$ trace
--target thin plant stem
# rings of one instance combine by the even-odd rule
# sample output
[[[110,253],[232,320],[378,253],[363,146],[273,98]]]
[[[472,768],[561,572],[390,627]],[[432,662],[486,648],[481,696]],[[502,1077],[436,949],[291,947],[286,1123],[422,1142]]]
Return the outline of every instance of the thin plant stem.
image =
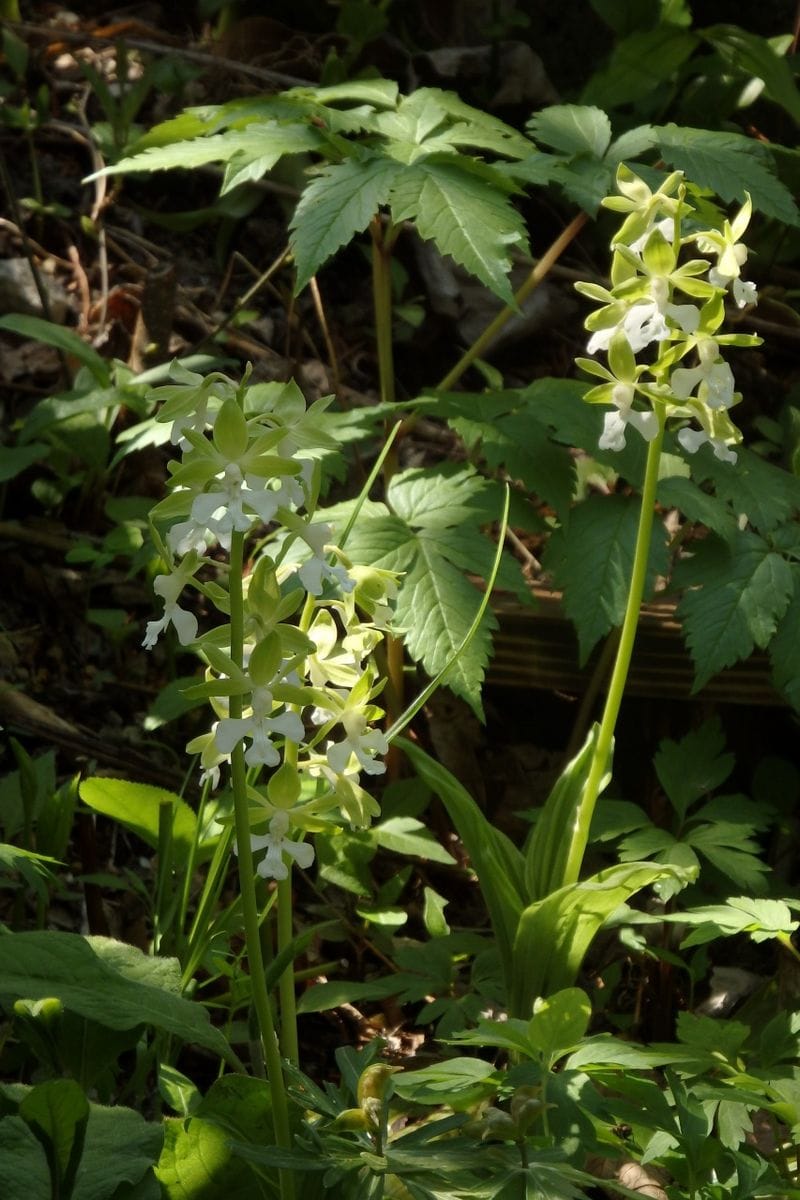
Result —
[[[588,220],[587,214],[582,212],[577,215],[548,248],[532,269],[527,278],[515,294],[515,306],[505,306],[495,317],[438,384],[436,390],[447,391],[454,386],[474,360],[480,357],[529,296],[543,281],[566,248],[577,236]]]
[[[375,217],[371,225],[373,300],[381,401],[392,404],[396,399],[393,353],[392,322],[391,253],[397,233],[391,226],[385,229],[381,217]]]
[[[628,675],[645,584],[653,524],[658,473],[666,420],[666,409],[663,403],[656,402],[655,410],[658,421],[658,432],[649,444],[629,592],[614,664],[592,759],[576,821],[576,834],[572,839],[562,881],[563,886],[577,882],[582,864],[592,817],[609,761],[617,719]]]
[[[291,962],[284,971],[279,981],[281,1047],[284,1057],[295,1065],[299,1065],[299,1050],[294,968]],[[294,934],[292,877],[291,868],[285,880],[278,881],[277,892],[277,929],[279,954],[291,944]],[[315,609],[313,597],[308,594],[299,621],[299,631],[306,633],[311,625]],[[295,743],[287,738],[284,749],[284,761],[293,766],[297,765],[298,749]]]
[[[380,217],[374,217],[371,228],[372,246],[373,297],[381,402],[394,403],[396,399],[392,335],[391,253],[398,231],[391,225],[385,226]],[[404,686],[403,669],[403,642],[387,635],[386,654],[388,683],[387,694],[394,698],[394,707],[387,714],[387,726],[391,726],[403,707]],[[384,459],[383,472],[384,482],[387,486],[398,470],[396,442]],[[398,767],[397,751],[390,751],[387,763],[388,774],[391,779],[396,775]]]
[[[276,1142],[282,1148],[289,1149],[291,1145],[287,1098],[280,1053],[270,1000],[266,985],[250,836],[246,782],[246,768],[243,745],[241,740],[231,753],[231,770],[237,849],[237,858],[245,936],[253,999],[270,1086]],[[243,665],[244,635],[244,606],[242,581],[244,535],[237,531],[232,534],[229,562],[229,579],[231,658],[240,669]],[[294,1183],[290,1170],[280,1170],[280,1192],[282,1200],[294,1200]],[[229,710],[231,718],[240,720],[242,713],[242,696],[230,696]]]

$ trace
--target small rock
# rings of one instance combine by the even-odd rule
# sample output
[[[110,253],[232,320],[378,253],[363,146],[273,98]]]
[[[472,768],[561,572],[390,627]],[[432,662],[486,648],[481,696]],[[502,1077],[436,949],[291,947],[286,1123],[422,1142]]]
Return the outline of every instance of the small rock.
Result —
[[[45,316],[30,264],[25,257],[0,260],[0,314],[11,313],[40,316]],[[40,269],[39,275],[47,297],[50,311],[50,319],[59,324],[65,321],[70,308],[68,297],[62,285],[44,270]]]

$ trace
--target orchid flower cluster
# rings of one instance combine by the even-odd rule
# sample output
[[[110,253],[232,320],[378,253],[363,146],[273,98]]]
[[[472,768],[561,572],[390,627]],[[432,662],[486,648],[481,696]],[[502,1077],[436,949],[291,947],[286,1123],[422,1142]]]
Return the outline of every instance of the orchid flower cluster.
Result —
[[[203,780],[216,790],[235,748],[242,743],[248,772],[247,795],[254,852],[266,851],[257,868],[262,877],[287,879],[291,860],[307,869],[315,851],[304,835],[343,823],[364,827],[380,811],[376,802],[360,785],[360,774],[381,775],[388,741],[377,723],[384,713],[373,701],[381,689],[372,655],[388,628],[397,582],[390,572],[354,565],[332,541],[332,526],[313,519],[319,488],[319,455],[337,446],[321,421],[328,399],[307,406],[296,384],[237,384],[219,372],[203,377],[176,363],[171,368],[172,383],[149,393],[161,405],[157,420],[171,423],[170,441],[181,449],[181,460],[170,463],[170,493],[151,513],[156,540],[168,569],[155,577],[154,590],[165,602],[162,617],[148,623],[143,645],[149,649],[170,624],[182,645],[193,643],[207,663],[206,681],[187,690],[187,696],[208,698],[216,718],[210,731],[188,742],[187,751],[199,755]],[[210,575],[221,576],[219,559],[207,557],[211,546],[230,552],[233,536],[257,531],[265,534],[253,569],[241,582],[244,604],[243,652],[235,655],[231,624],[224,623],[199,637],[197,617],[179,602],[186,588],[199,590],[225,617],[231,613],[232,593]]]
[[[611,290],[589,283],[576,284],[577,290],[600,305],[584,322],[591,335],[587,347],[588,353],[606,352],[608,366],[584,357],[575,361],[585,372],[604,381],[585,395],[587,402],[613,406],[605,415],[600,449],[622,450],[630,426],[649,442],[656,437],[659,426],[656,406],[665,405],[666,416],[682,419],[677,439],[689,454],[707,442],[718,459],[735,464],[737,456],[733,447],[743,439],[729,411],[742,398],[735,390],[733,371],[722,355],[723,346],[753,346],[761,343],[754,335],[720,333],[728,295],[740,309],[757,302],[756,286],[742,277],[748,251],[741,241],[752,215],[749,195],[732,221],[723,221],[721,229],[701,228],[695,207],[688,201],[681,171],[670,174],[655,192],[623,164],[616,175],[619,194],[606,198],[602,205],[626,215],[612,245]],[[709,257],[683,258],[684,247]],[[643,351],[648,361],[636,361]]]

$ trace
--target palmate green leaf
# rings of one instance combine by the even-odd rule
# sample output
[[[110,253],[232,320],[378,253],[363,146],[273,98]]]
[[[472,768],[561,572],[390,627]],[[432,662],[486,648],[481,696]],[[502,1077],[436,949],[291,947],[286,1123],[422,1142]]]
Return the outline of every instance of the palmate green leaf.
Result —
[[[771,869],[759,857],[760,848],[758,843],[751,835],[752,827],[733,822],[716,821],[712,824],[702,824],[688,831],[684,836],[687,842],[733,883],[735,887],[753,894],[762,894],[766,889]]]
[[[499,414],[489,422],[479,422],[469,418],[449,417],[448,422],[471,449],[477,450],[489,466],[496,469],[504,468],[510,477],[523,483],[528,491],[547,501],[562,517],[566,516],[574,492],[575,482],[575,469],[573,456],[564,448],[554,443],[545,424],[538,420],[529,410]]]
[[[576,626],[580,650],[580,664],[585,663],[594,645],[613,628],[621,625],[627,599],[640,506],[638,498],[617,495],[605,496],[593,495],[573,509],[568,526],[553,533],[542,562],[563,591],[565,611]],[[665,574],[667,569],[667,538],[662,526],[656,525],[653,532],[648,568],[648,587],[657,574]]]
[[[700,186],[709,188],[727,202],[743,201],[748,192],[756,209],[787,224],[800,225],[800,213],[789,190],[775,175],[773,158],[763,143],[732,132],[690,128],[671,123],[664,126],[654,127],[663,159],[671,167],[683,170],[688,178]]]
[[[597,104],[604,108],[613,108],[641,100],[666,80],[670,79],[693,52],[698,43],[698,37],[669,23],[650,30],[638,30],[616,44],[607,66],[593,76],[585,88],[581,98],[585,104]]]
[[[487,568],[494,548],[480,531],[480,525],[499,515],[501,505],[487,502],[495,497],[495,488],[472,469],[450,464],[442,467],[404,471],[393,478],[388,496],[393,514],[377,505],[365,507],[346,544],[354,560],[403,573],[396,609],[396,624],[406,631],[406,645],[411,656],[434,678],[454,657],[469,632],[482,598],[464,574],[464,568],[480,571]],[[449,669],[446,683],[481,715],[480,688],[491,645],[490,632],[497,622],[489,611],[481,622],[477,632]],[[333,519],[327,511],[318,513],[327,520]],[[337,524],[347,521],[343,511]]]
[[[383,204],[387,203],[392,185],[402,170],[402,165],[388,158],[376,155],[372,157],[359,156],[323,169],[305,189],[292,219],[290,245],[295,258],[297,273],[296,291],[300,291],[327,260],[358,233],[363,232]]]
[[[200,1005],[180,996],[180,969],[176,959],[155,959],[130,946],[104,938],[89,939],[67,932],[39,931],[3,934],[0,938],[0,995],[9,999],[57,997],[71,1011],[112,1029],[130,1029],[148,1023],[184,1041],[198,1043],[229,1061],[232,1057],[223,1034],[211,1026],[207,1011]]]
[[[735,514],[746,516],[749,523],[762,533],[772,532],[800,510],[800,480],[788,472],[767,462],[747,449],[738,450],[738,463],[734,466],[720,461],[704,446],[692,460],[692,476],[697,483],[712,481],[717,498],[728,503]]]
[[[787,904],[781,900],[741,896],[728,899],[725,904],[705,906],[675,914],[664,915],[663,919],[693,926],[692,930],[681,942],[681,948],[703,944],[718,937],[747,933],[756,942],[789,937],[798,926]]]
[[[735,533],[737,526],[735,515],[724,501],[703,491],[691,480],[675,474],[659,481],[657,494],[659,503],[664,506],[677,508],[690,522],[702,524],[724,538],[731,536]]]
[[[379,845],[398,854],[414,856],[448,865],[455,865],[455,859],[434,837],[424,824],[415,818],[406,816],[396,816],[372,826],[369,832],[374,841]]]
[[[654,765],[658,778],[679,818],[683,820],[690,805],[717,788],[728,778],[735,764],[735,757],[730,753],[725,753],[725,737],[718,718],[706,722],[698,729],[692,731],[679,741],[663,738],[654,759]]]
[[[149,172],[179,168],[189,169],[215,162],[229,162],[241,154],[248,162],[257,158],[265,164],[263,173],[273,167],[284,154],[319,150],[325,143],[317,128],[309,124],[283,124],[276,122],[248,124],[244,129],[230,129],[220,133],[148,147],[137,154],[122,159],[87,178],[131,172]]]
[[[535,140],[541,142],[567,155],[587,154],[597,159],[603,159],[611,140],[611,124],[607,115],[602,109],[591,106],[569,104],[549,106],[534,116],[527,126]]]
[[[475,276],[506,303],[513,305],[513,295],[508,275],[511,266],[510,247],[515,245],[524,252],[527,247],[525,223],[509,200],[509,184],[499,172],[478,161],[446,154],[431,154],[405,168],[394,184],[390,202],[393,221],[413,220],[421,238],[433,240],[439,250]]]
[[[717,673],[749,655],[755,646],[766,647],[788,607],[794,590],[794,575],[787,561],[774,552],[768,542],[750,531],[741,530],[728,542],[712,534],[695,546],[692,557],[678,564],[673,579],[674,586],[687,588],[678,606],[678,614],[684,622],[684,634],[695,664],[695,692]]]

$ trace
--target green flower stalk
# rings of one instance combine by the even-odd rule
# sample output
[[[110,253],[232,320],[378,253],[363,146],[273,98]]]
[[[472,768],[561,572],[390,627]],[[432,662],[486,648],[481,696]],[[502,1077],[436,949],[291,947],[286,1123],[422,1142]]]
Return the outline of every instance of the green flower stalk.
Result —
[[[623,164],[616,179],[620,195],[605,199],[605,206],[626,215],[612,246],[611,289],[583,282],[576,289],[599,306],[584,322],[590,334],[588,353],[606,355],[606,364],[594,358],[579,358],[576,365],[600,382],[586,393],[586,402],[607,406],[599,447],[608,450],[621,450],[631,429],[649,443],[640,515],[628,599],[606,701],[580,803],[563,880],[565,884],[578,880],[596,800],[608,777],[615,727],[626,683],[645,585],[663,438],[669,423],[678,423],[677,441],[688,455],[708,443],[717,459],[735,464],[742,436],[729,412],[741,398],[723,351],[726,346],[750,347],[761,343],[754,335],[720,333],[728,294],[738,306],[757,301],[755,286],[740,277],[748,252],[741,242],[752,212],[749,196],[732,222],[724,221],[721,229],[700,229],[681,172],[672,173],[655,193]]]

